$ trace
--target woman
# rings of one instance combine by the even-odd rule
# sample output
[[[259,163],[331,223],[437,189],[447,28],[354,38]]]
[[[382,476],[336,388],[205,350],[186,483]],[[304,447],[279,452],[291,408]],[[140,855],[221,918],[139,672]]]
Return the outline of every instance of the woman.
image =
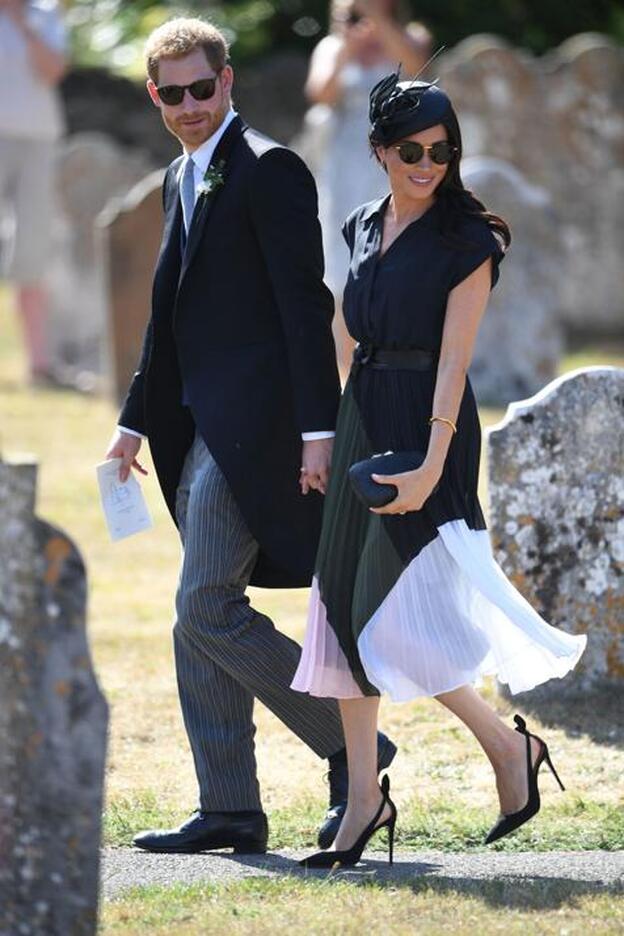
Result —
[[[461,135],[451,102],[442,90],[424,82],[400,82],[394,74],[374,87],[370,100],[371,144],[390,181],[390,195],[355,210],[342,228],[352,255],[344,307],[348,329],[360,344],[342,402],[303,655],[292,685],[297,690],[339,698],[347,747],[349,790],[347,808],[332,849],[305,859],[309,867],[355,863],[373,831],[386,824],[393,833],[396,811],[388,796],[387,777],[381,791],[376,778],[375,743],[379,693],[385,690],[395,701],[431,695],[457,715],[477,737],[494,769],[502,814],[485,841],[494,841],[528,820],[539,808],[537,773],[548,752],[544,741],[529,733],[518,715],[516,731],[507,727],[472,687],[484,674],[495,674],[515,694],[572,669],[581,655],[587,639],[552,628],[522,598],[495,563],[477,494],[480,436],[477,409],[467,373],[478,327],[510,236],[508,227],[465,189],[460,178]],[[376,483],[394,483],[399,493],[386,507],[369,510],[356,499],[348,480],[348,467],[358,461],[386,451],[421,451],[425,457],[419,469],[392,476],[371,475]]]
[[[306,126],[300,145],[303,155],[314,170],[319,190],[320,213],[326,257],[326,279],[339,307],[348,268],[348,256],[340,234],[340,227],[345,217],[365,200],[383,194],[385,187],[373,161],[365,158],[366,120],[366,104],[370,88],[398,62],[402,62],[406,73],[416,74],[430,56],[431,37],[425,27],[417,23],[406,23],[398,0],[333,0],[330,10],[330,32],[318,44],[312,54],[305,90],[306,97],[314,105],[306,116]],[[335,320],[340,362],[346,366],[353,346],[345,332],[339,308]]]

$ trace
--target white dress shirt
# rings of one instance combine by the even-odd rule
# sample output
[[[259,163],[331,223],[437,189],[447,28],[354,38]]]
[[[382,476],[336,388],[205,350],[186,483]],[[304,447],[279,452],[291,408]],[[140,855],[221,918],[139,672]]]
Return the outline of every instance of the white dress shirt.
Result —
[[[197,189],[203,180],[218,144],[230,123],[238,115],[232,107],[225,117],[222,123],[212,136],[193,152],[189,154],[185,151],[186,158],[182,161],[175,177],[179,186],[189,158],[193,160],[194,164],[195,196],[197,201]],[[335,437],[335,431],[323,431],[303,432],[302,437],[303,441],[331,438]],[[120,425],[118,429],[125,433],[143,438],[142,434]]]

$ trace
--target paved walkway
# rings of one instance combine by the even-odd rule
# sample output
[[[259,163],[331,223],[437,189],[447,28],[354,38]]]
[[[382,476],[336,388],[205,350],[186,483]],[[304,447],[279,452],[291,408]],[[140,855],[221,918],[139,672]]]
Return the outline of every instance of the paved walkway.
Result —
[[[393,881],[405,883],[419,879],[468,890],[483,888],[485,882],[495,882],[503,888],[516,886],[520,881],[528,889],[569,888],[571,894],[602,890],[624,892],[624,851],[496,853],[403,852],[395,853],[395,864],[391,869],[381,855],[364,861],[356,868],[339,872],[342,879]],[[191,855],[158,855],[131,848],[104,849],[101,873],[103,897],[111,898],[130,888],[146,885],[188,884],[205,882],[224,883],[252,876],[280,877],[286,874],[326,876],[328,872],[306,872],[295,863],[305,852],[283,851],[260,856],[234,855],[226,852]]]

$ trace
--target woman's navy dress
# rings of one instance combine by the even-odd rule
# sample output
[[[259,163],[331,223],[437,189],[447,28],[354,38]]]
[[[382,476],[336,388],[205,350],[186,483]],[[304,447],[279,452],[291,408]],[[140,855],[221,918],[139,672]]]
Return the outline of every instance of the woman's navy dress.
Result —
[[[347,471],[352,463],[385,451],[427,450],[437,369],[436,360],[428,370],[373,369],[365,364],[353,368],[342,399],[302,657],[292,687],[315,695],[346,698],[387,692],[395,701],[434,695],[480,680],[481,675],[493,674],[514,693],[527,690],[552,677],[562,677],[576,664],[585,646],[586,636],[569,634],[546,624],[512,585],[494,560],[477,493],[481,437],[476,402],[468,379],[440,484],[421,510],[393,516],[374,515],[352,494]],[[351,265],[344,298],[344,313],[349,332],[362,346],[383,349],[421,348],[439,354],[449,292],[491,256],[493,286],[503,252],[485,221],[468,215],[452,239],[441,234],[439,202],[406,228],[380,258],[386,197],[358,208],[345,222],[343,232],[351,251]]]

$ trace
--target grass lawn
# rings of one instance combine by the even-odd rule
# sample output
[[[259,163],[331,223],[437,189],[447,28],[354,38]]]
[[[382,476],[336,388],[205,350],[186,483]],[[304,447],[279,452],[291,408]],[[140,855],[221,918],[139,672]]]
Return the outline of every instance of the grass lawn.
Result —
[[[418,881],[406,886],[382,886],[372,881],[356,886],[340,878],[310,881],[288,878],[278,881],[254,878],[232,885],[140,889],[103,907],[102,936],[167,936],[174,932],[189,936],[220,936],[226,932],[232,936],[272,936],[276,933],[299,933],[308,936],[389,936],[439,936],[443,934],[471,933],[475,936],[504,932],[508,936],[585,936],[589,930],[597,936],[621,933],[624,920],[621,895],[584,893],[582,888],[572,891],[561,882],[539,887],[534,893],[530,888],[479,881],[465,890],[449,880],[420,885]]]
[[[108,540],[100,510],[93,467],[101,460],[115,422],[115,408],[109,400],[26,388],[23,378],[23,361],[6,293],[0,292],[0,450],[5,457],[34,452],[40,463],[38,513],[64,529],[76,540],[86,560],[90,581],[89,629],[95,668],[111,708],[105,835],[107,844],[126,845],[136,830],[180,820],[195,806],[195,784],[192,763],[178,707],[171,643],[172,602],[178,570],[179,550],[176,533],[164,508],[152,468],[143,486],[155,520],[154,530],[114,545]],[[274,929],[295,926],[299,913],[311,912],[310,932],[351,933],[365,925],[374,932],[408,933],[425,906],[431,908],[419,932],[448,932],[458,915],[516,933],[526,926],[522,910],[507,911],[475,896],[384,888],[326,888],[316,882],[243,883],[230,892],[205,888],[165,894],[134,894],[105,911],[106,933],[170,932],[170,924],[186,921],[181,932],[266,932],[255,915],[259,898]],[[433,699],[398,705],[382,702],[381,725],[401,747],[392,770],[393,792],[400,811],[399,845],[420,848],[453,849],[477,848],[498,810],[490,767],[469,733]],[[547,735],[552,755],[568,791],[561,795],[550,775],[544,777],[544,806],[538,821],[496,847],[502,849],[611,849],[624,847],[624,813],[620,779],[624,773],[624,733],[617,711],[596,711],[590,699],[562,723],[547,724],[531,714],[529,726]],[[258,771],[271,824],[270,847],[310,845],[327,796],[322,777],[325,766],[258,703],[256,707]],[[569,914],[590,914],[593,932],[608,932],[611,898],[587,896],[562,908],[551,907],[533,923],[540,933],[578,932]],[[302,637],[308,591],[253,591],[253,602],[296,640]],[[590,363],[624,364],[624,354],[593,347],[564,361],[564,370]],[[337,901],[348,913],[346,928],[328,928],[323,921]],[[483,691],[506,718],[516,709],[489,685]],[[498,421],[502,411],[482,410],[484,425]],[[374,913],[393,922],[377,928],[365,914]],[[212,921],[205,930],[207,907]]]

